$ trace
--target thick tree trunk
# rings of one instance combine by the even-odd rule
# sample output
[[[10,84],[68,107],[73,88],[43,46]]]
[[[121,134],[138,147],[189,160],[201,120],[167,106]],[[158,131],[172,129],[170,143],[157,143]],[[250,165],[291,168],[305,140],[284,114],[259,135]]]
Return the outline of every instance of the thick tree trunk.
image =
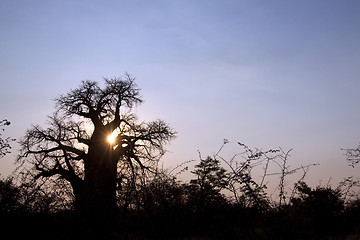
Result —
[[[117,204],[116,203],[116,188],[117,160],[113,154],[113,150],[109,144],[105,142],[100,143],[89,147],[88,157],[85,161],[85,176],[84,183],[77,195],[75,193],[76,202],[75,206],[76,210],[82,214],[109,217],[116,215]]]

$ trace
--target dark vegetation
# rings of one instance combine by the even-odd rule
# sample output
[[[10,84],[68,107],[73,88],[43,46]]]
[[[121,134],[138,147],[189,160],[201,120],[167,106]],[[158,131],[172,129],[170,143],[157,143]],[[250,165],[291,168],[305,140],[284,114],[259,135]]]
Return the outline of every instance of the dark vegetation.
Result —
[[[12,175],[0,181],[0,215],[3,235],[15,239],[25,238],[44,239],[360,239],[360,217],[359,180],[353,177],[346,178],[335,187],[330,185],[310,187],[305,180],[309,170],[318,164],[312,164],[291,168],[289,163],[291,150],[285,152],[282,148],[266,150],[254,149],[238,142],[239,153],[229,157],[222,157],[223,148],[229,142],[225,139],[217,153],[203,158],[199,152],[190,181],[181,181],[179,177],[194,161],[185,162],[170,171],[159,167],[159,159],[165,152],[164,145],[175,137],[175,132],[162,120],[139,124],[136,117],[131,111],[132,107],[142,101],[133,78],[126,74],[125,79],[105,79],[105,87],[101,88],[97,82],[86,81],[78,88],[56,99],[57,109],[54,115],[49,118],[49,127],[45,129],[34,125],[20,142],[21,146],[16,169]],[[350,165],[356,168],[359,161],[359,148],[344,150]],[[11,139],[1,139],[1,157],[9,152]],[[107,136],[114,131],[118,133],[113,143],[107,142]],[[4,119],[1,123],[2,129],[11,123]],[[269,184],[275,182],[276,190],[269,190]]]

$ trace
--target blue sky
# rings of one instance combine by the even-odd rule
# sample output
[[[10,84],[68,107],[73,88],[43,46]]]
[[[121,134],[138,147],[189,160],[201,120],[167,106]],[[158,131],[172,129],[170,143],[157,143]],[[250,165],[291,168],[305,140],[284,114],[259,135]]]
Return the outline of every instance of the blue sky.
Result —
[[[136,77],[146,103],[135,109],[144,121],[160,118],[170,123],[178,132],[178,137],[168,148],[170,153],[165,156],[166,166],[174,166],[182,162],[197,158],[197,149],[204,155],[214,154],[225,138],[231,140],[225,150],[229,155],[239,151],[236,141],[240,141],[262,149],[281,147],[285,149],[293,148],[292,156],[293,166],[314,162],[322,164],[309,172],[309,180],[318,183],[321,179],[327,181],[331,175],[334,180],[351,175],[359,176],[359,168],[351,169],[347,165],[341,148],[356,147],[360,139],[360,113],[358,104],[360,99],[360,2],[348,0],[286,1],[169,0],[159,1],[74,1],[51,1],[1,0],[0,5],[0,119],[7,118],[13,123],[4,134],[19,139],[32,124],[45,123],[46,117],[54,111],[53,98],[78,86],[81,80],[89,79],[101,81],[102,77],[113,77],[128,72]],[[16,144],[12,153],[0,161],[1,175],[7,175],[13,168],[12,162],[16,153]]]

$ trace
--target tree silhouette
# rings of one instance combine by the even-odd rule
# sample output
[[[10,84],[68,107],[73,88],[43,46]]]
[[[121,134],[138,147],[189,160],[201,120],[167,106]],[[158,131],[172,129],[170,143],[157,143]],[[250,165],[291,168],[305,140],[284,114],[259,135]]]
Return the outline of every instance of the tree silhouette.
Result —
[[[214,206],[220,203],[225,202],[225,197],[219,192],[226,187],[227,183],[227,175],[226,171],[220,164],[219,160],[208,156],[206,159],[201,159],[199,164],[195,165],[195,170],[191,172],[196,175],[196,179],[191,179],[189,188],[190,192],[190,201],[198,208],[196,209],[201,209],[209,207]]]
[[[49,128],[43,128],[36,125],[27,131],[25,137],[20,141],[21,149],[18,159],[19,164],[30,164],[35,179],[56,177],[67,180],[71,185],[75,198],[75,209],[81,213],[99,214],[108,216],[116,213],[116,190],[121,188],[121,184],[128,178],[136,178],[137,172],[151,171],[159,156],[165,153],[164,145],[176,136],[174,130],[161,120],[137,123],[137,118],[131,111],[134,106],[142,102],[139,89],[130,75],[126,74],[123,78],[104,79],[105,83],[103,89],[96,81],[83,81],[79,87],[55,99],[56,105],[56,112],[48,119]],[[112,142],[109,142],[108,137],[113,134]]]

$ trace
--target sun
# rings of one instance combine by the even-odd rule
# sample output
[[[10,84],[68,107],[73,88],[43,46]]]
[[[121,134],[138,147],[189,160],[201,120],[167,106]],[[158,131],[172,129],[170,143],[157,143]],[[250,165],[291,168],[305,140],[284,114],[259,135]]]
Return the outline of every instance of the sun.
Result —
[[[107,140],[110,144],[114,144],[114,142],[116,138],[119,134],[119,133],[117,129],[116,129],[108,136]]]

